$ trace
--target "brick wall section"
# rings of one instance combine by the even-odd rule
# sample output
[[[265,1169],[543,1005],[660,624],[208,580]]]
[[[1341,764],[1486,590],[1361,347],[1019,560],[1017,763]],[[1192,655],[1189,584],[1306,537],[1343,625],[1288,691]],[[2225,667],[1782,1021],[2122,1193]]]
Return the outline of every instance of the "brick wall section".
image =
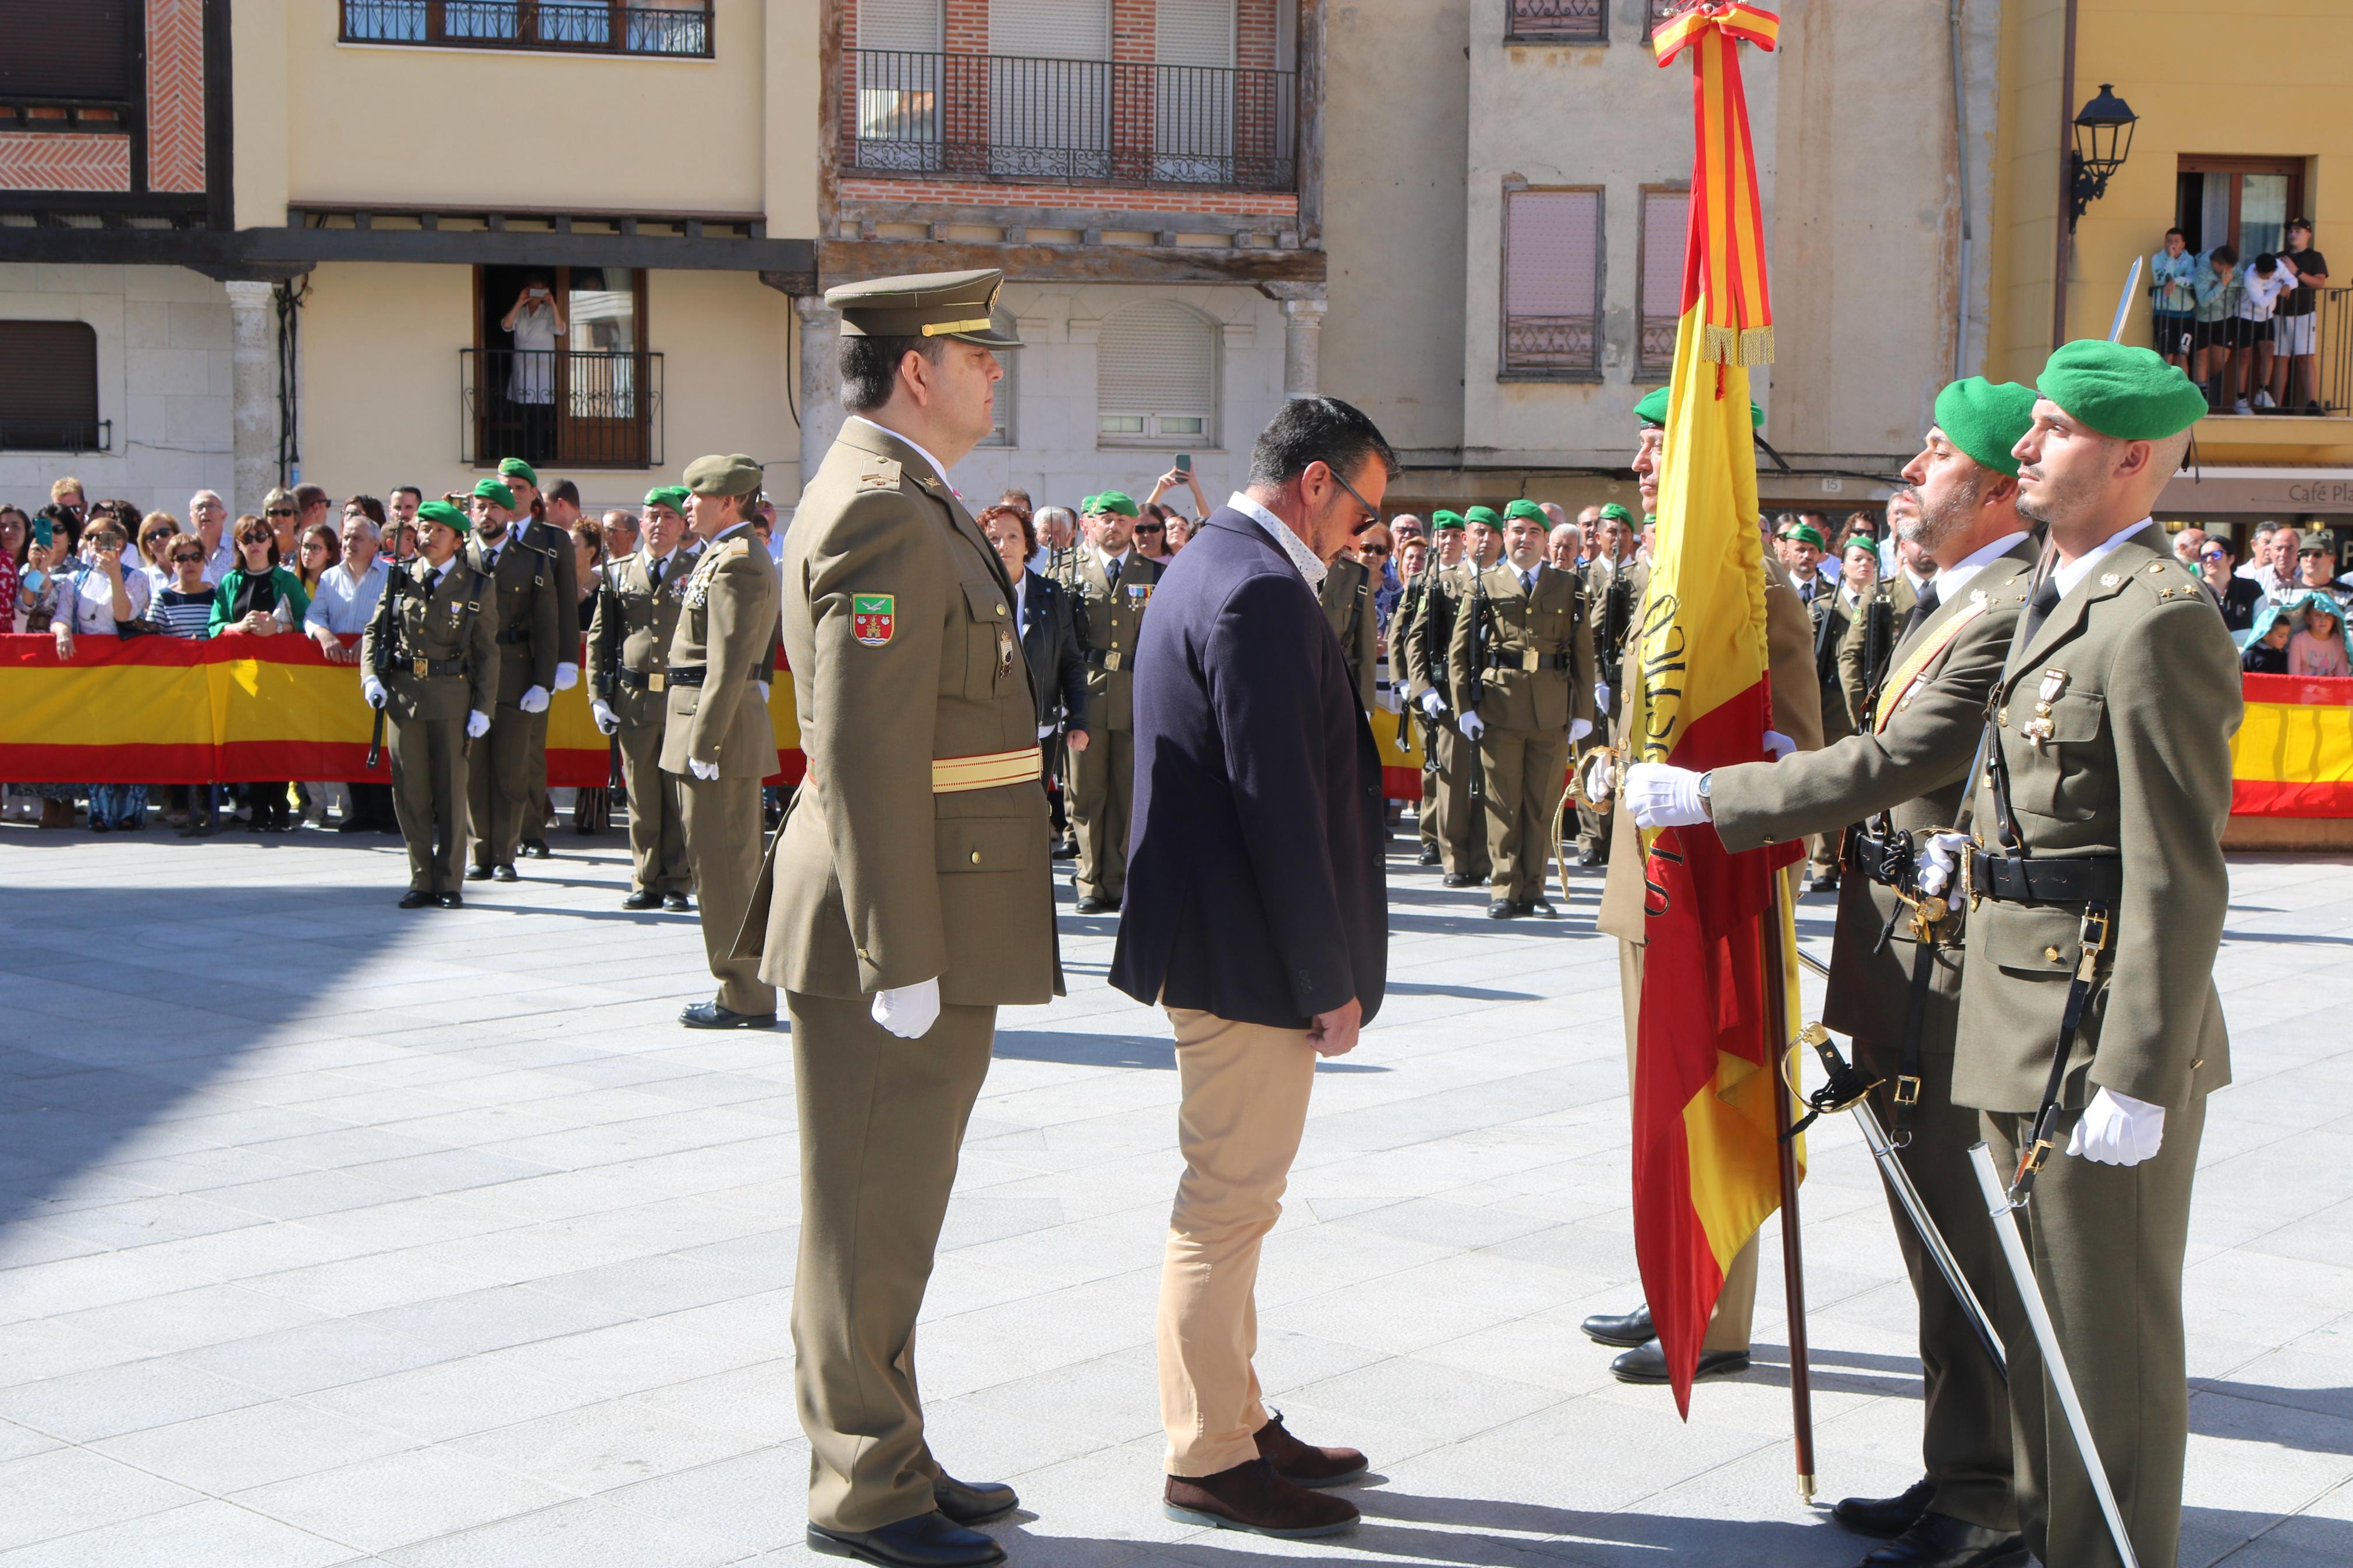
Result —
[[[1227,216],[1296,218],[1298,205],[1295,194],[1182,190],[1165,187],[1130,188],[1018,184],[1002,183],[915,179],[849,178],[839,182],[843,203],[869,201],[897,205],[937,204],[944,206],[979,209],[1007,206],[1148,213],[1158,209]],[[950,212],[943,219],[955,221]]]
[[[1243,70],[1276,68],[1278,58],[1276,37],[1276,7],[1274,0],[1237,0],[1236,65]]]

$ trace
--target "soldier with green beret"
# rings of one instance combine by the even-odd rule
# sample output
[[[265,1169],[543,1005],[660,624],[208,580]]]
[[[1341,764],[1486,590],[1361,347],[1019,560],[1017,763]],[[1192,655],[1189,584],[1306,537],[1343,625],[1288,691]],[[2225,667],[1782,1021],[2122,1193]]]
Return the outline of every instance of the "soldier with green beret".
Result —
[[[418,555],[393,569],[377,612],[362,636],[360,653],[365,700],[386,715],[395,811],[407,850],[411,883],[399,907],[461,907],[459,884],[468,837],[469,742],[489,731],[500,689],[500,651],[485,605],[491,585],[462,555],[471,523],[463,510],[435,500],[417,509]]]
[[[955,1176],[963,1134],[989,1064],[997,1006],[1044,1004],[1060,990],[1037,705],[1018,634],[1014,583],[947,481],[947,470],[989,433],[998,350],[1019,346],[992,326],[997,272],[896,278],[836,288],[826,297],[844,316],[839,363],[848,419],[804,492],[784,550],[784,637],[809,769],[774,854],[761,973],[786,992],[800,1118],[802,1226],[793,1317],[798,1410],[810,1444],[809,1535],[817,1551],[881,1563],[974,1568],[1002,1559],[997,1543],[967,1527],[1017,1507],[1011,1488],[962,1483],[944,1472],[927,1443],[914,1364],[915,1329]],[[1091,711],[1092,759],[1110,738]]]
[[[542,731],[561,654],[562,616],[556,563],[544,550],[516,539],[513,525],[519,500],[507,483],[485,477],[474,486],[469,564],[489,581],[480,605],[499,648],[497,702],[480,748],[471,753],[468,773],[473,851],[465,879],[516,881],[515,862],[526,818],[544,783],[543,765],[535,778],[532,771],[533,736]]]
[[[1962,910],[1946,916],[1944,900],[1927,900],[1933,921],[1915,921],[1902,847],[1953,823],[1981,733],[1985,702],[2007,659],[2035,558],[2010,449],[2031,425],[2032,391],[1969,378],[1940,392],[1923,448],[1903,472],[1918,495],[1917,510],[1890,508],[1895,528],[1939,565],[1890,655],[1884,686],[1865,707],[1872,722],[1821,751],[1701,774],[1650,763],[1629,770],[1625,804],[1643,827],[1712,823],[1727,848],[1738,852],[1853,825],[1822,1019],[1847,1036],[1906,1170],[1978,1297],[1998,1314],[2016,1305],[1966,1152],[1979,1135],[1978,1112],[1954,1101],[1953,1075],[1963,971]],[[1898,1240],[1915,1285],[1924,1377],[1924,1480],[1894,1499],[1846,1499],[1832,1511],[1852,1530],[1897,1539],[1874,1563],[2003,1562],[2021,1555],[2008,1390],[1967,1316],[1891,1194]]]
[[[2049,548],[1992,695],[1992,754],[1974,803],[1975,845],[1940,835],[1923,858],[1923,879],[1940,887],[1965,854],[1957,891],[1970,903],[1952,1097],[1972,1108],[2006,1172],[2029,1150],[2042,1164],[2023,1215],[2037,1277],[2139,1562],[2170,1563],[2178,1552],[2188,1414],[2181,1288],[2192,1184],[2210,1093],[2230,1082],[2229,1046],[2213,973],[2230,889],[2220,838],[2232,802],[2231,742],[2242,714],[2235,646],[2197,575],[2173,555],[2151,512],[2208,406],[2195,384],[2149,349],[2078,341],[2053,352],[2037,383],[2032,423],[2016,447],[2021,514],[2048,525]],[[2028,1326],[2004,1324],[2025,1542],[2041,1563],[2098,1565],[2118,1561]]]
[[[1146,607],[1165,566],[1133,549],[1134,526],[1140,509],[1123,491],[1107,490],[1083,502],[1084,547],[1076,552],[1069,584],[1080,648],[1086,664],[1091,742],[1069,754],[1069,810],[1079,853],[1075,873],[1076,911],[1084,915],[1116,911],[1124,897],[1127,843],[1134,786],[1133,663]]]
[[[777,770],[778,756],[767,700],[780,621],[776,571],[748,523],[763,481],[760,463],[741,454],[699,458],[684,470],[688,521],[701,552],[683,581],[664,671],[664,720],[659,766],[678,784],[680,822],[711,972],[720,985],[714,999],[683,1008],[681,1023],[695,1028],[765,1028],[776,1023],[776,989],[760,973],[756,958],[739,954],[737,939],[754,899],[763,844],[762,781]]]
[[[557,633],[558,658],[551,692],[563,692],[578,682],[582,631],[576,558],[569,529],[551,521],[545,517],[548,503],[534,468],[522,458],[502,458],[498,471],[512,496],[514,542],[544,555],[555,579],[558,616]],[[550,717],[543,710],[531,716],[531,751],[526,769],[533,782],[520,837],[520,850],[544,859],[552,852],[543,834],[552,816],[546,783],[546,739]]]
[[[1378,616],[1373,601],[1382,575],[1345,552],[1330,561],[1324,579],[1318,590],[1318,603],[1342,647],[1348,673],[1363,710],[1369,714],[1377,699],[1378,673]]]
[[[593,716],[601,732],[617,739],[628,795],[633,886],[622,907],[685,911],[693,878],[684,834],[682,784],[659,764],[668,722],[668,658],[702,542],[688,532],[689,491],[682,486],[664,486],[647,491],[639,550],[603,566],[586,642]]]
[[[1425,714],[1425,742],[1433,745],[1437,790],[1436,815],[1443,886],[1459,889],[1482,884],[1493,871],[1487,850],[1483,811],[1470,789],[1477,760],[1476,746],[1457,729],[1450,660],[1453,634],[1471,594],[1468,519],[1452,510],[1438,509],[1430,515],[1436,558],[1426,570],[1427,595],[1415,617],[1406,648],[1408,698]]]
[[[1586,756],[1615,732],[1624,697],[1616,681],[1619,665],[1639,630],[1650,573],[1639,552],[1639,539],[1630,510],[1616,502],[1602,505],[1589,545],[1591,555],[1585,571],[1585,587],[1597,655],[1597,669],[1593,688],[1597,731],[1575,754],[1575,765],[1583,766]],[[1588,805],[1580,791],[1578,804],[1579,846],[1576,862],[1581,867],[1607,866],[1609,858],[1609,806]]]

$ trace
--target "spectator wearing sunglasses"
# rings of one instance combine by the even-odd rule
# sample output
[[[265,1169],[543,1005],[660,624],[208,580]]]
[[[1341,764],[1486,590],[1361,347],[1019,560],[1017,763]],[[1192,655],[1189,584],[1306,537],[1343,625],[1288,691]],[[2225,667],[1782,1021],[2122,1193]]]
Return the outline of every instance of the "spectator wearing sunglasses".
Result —
[[[168,636],[192,639],[206,637],[216,591],[207,577],[213,552],[196,533],[174,534],[161,560],[171,575],[152,599],[148,616]],[[217,830],[220,786],[213,784],[169,785],[164,820],[183,829],[183,837],[206,837]]]
[[[2234,633],[2250,630],[2265,595],[2255,580],[2236,574],[2232,568],[2232,551],[2229,541],[2220,536],[2208,536],[2198,548],[2197,567],[2228,628]]]
[[[1146,558],[1165,566],[1174,557],[1166,542],[1167,511],[1156,503],[1145,502],[1133,531],[1135,550]]]

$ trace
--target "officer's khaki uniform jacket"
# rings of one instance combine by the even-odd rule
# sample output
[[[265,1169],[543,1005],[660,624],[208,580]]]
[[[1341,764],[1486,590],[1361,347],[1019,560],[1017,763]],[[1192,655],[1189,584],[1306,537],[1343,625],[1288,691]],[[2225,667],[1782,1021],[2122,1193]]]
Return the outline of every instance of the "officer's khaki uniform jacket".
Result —
[[[1037,708],[1001,561],[960,504],[914,448],[864,422],[849,420],[804,495],[785,548],[784,638],[809,770],[776,854],[762,975],[792,993],[847,999],[936,978],[945,1005],[1041,1004],[1059,992],[1046,797],[1037,773]],[[1123,678],[1116,723],[1127,725]],[[1150,571],[1153,563],[1136,555],[1127,570]]]
[[[1650,574],[1649,565],[1631,552],[1617,563],[1598,556],[1587,564],[1583,573],[1590,617],[1594,626],[1599,653],[1604,667],[1615,672],[1618,654],[1623,649],[1599,648],[1601,629],[1612,584],[1622,581],[1626,584],[1624,636],[1630,642],[1639,632]]]
[[[513,707],[534,684],[553,694],[556,665],[561,661],[559,637],[562,622],[557,570],[550,554],[517,538],[512,524],[498,547],[495,566],[487,572],[491,587],[481,605],[481,615],[493,626],[499,649],[497,702]],[[467,544],[465,563],[480,572],[486,548],[477,536]]]
[[[1087,664],[1089,727],[1099,742],[1105,731],[1127,731],[1133,729],[1133,663],[1140,635],[1140,623],[1164,567],[1130,546],[1114,589],[1100,557],[1092,548],[1078,548],[1070,577],[1075,627]]]
[[[463,551],[452,555],[428,601],[422,586],[432,569],[422,558],[396,568],[400,577],[387,584],[385,591],[396,595],[398,661],[383,679],[387,693],[387,715],[399,721],[464,721],[470,711],[491,712],[498,700],[501,659],[489,605],[484,604],[469,618],[466,606],[478,576]],[[373,673],[376,667],[380,617],[372,616],[360,641],[361,668]],[[427,674],[418,675],[415,661],[427,660]]]
[[[656,566],[642,550],[605,569],[612,591],[598,593],[588,637],[588,675],[591,691],[601,693],[608,664],[639,676],[666,675],[670,652],[697,557],[683,542],[659,564],[663,576],[658,594],[652,580]],[[617,678],[607,703],[623,726],[631,729],[665,723],[669,709],[668,690]]]
[[[1486,604],[1483,669],[1473,665],[1482,616],[1480,593],[1465,597],[1452,628],[1447,668],[1459,712],[1476,710],[1486,726],[1505,730],[1558,731],[1564,742],[1573,719],[1592,720],[1595,650],[1581,583],[1577,575],[1539,563],[1533,595],[1523,587],[1519,570],[1505,559],[1486,570],[1479,585]],[[1568,659],[1567,668],[1535,668],[1536,660]]]
[[[1377,615],[1372,599],[1379,578],[1363,564],[1343,554],[1331,561],[1319,593],[1319,604],[1340,643],[1361,708],[1371,712],[1377,692]]]
[[[670,684],[665,693],[668,717],[660,763],[664,771],[691,777],[690,761],[717,764],[720,776],[762,779],[776,772],[778,757],[768,706],[757,685],[772,670],[778,617],[778,585],[775,568],[754,532],[745,524],[706,544],[686,580],[668,655],[670,668],[704,667],[701,686]]]

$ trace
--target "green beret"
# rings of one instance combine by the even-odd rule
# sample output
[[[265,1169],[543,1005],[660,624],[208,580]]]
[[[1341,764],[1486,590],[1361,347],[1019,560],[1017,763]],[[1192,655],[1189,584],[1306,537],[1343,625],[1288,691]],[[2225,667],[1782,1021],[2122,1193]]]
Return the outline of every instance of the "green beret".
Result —
[[[1505,520],[1521,519],[1533,521],[1548,525],[1550,519],[1539,504],[1525,499],[1515,499],[1507,504],[1503,514]]]
[[[1666,421],[1670,398],[1670,387],[1662,385],[1655,388],[1640,401],[1635,407],[1636,418],[1646,425],[1662,427]],[[1750,404],[1752,428],[1761,428],[1764,417],[1761,408],[1753,400]]]
[[[1600,509],[1599,519],[1603,521],[1614,521],[1622,524],[1632,523],[1632,516],[1629,510],[1618,503],[1607,503]]]
[[[499,466],[499,471],[501,476],[521,479],[534,489],[538,489],[538,479],[534,469],[523,460],[516,458],[509,458],[501,460]]]
[[[687,466],[683,475],[684,488],[699,495],[748,497],[758,492],[762,480],[761,465],[752,458],[739,454],[729,456],[713,455],[701,458]]]
[[[649,507],[661,506],[679,513],[684,514],[690,491],[682,486],[658,487],[648,491],[643,503]]]
[[[1482,505],[1474,505],[1466,509],[1464,515],[1466,525],[1480,525],[1500,530],[1501,519],[1498,513],[1491,508]]]
[[[478,481],[472,492],[474,496],[489,500],[511,510],[517,509],[517,502],[511,489],[501,481],[486,478]]]
[[[419,524],[439,522],[463,535],[470,532],[470,520],[463,510],[446,501],[437,500],[425,502],[418,507],[415,516]]]
[[[1779,537],[1798,542],[1808,543],[1819,551],[1827,550],[1827,544],[1821,533],[1810,525],[1800,523],[1785,529]]]
[[[2014,383],[1995,384],[1977,375],[1947,384],[1936,396],[1934,405],[1934,422],[1952,444],[1985,468],[2015,478],[2020,465],[2010,451],[2031,425],[2035,390]]]
[[[1655,526],[1658,521],[1655,514],[1644,514],[1641,526],[1646,529]]]
[[[2080,340],[2063,344],[2051,355],[2036,384],[2036,391],[2088,427],[2111,438],[2155,441],[2180,433],[2210,412],[2205,396],[2179,367],[2169,365],[2155,351],[2097,340]]]
[[[1116,490],[1107,490],[1089,499],[1088,510],[1098,513],[1116,513],[1132,518],[1140,516],[1140,509],[1133,498]]]
[[[1466,526],[1465,520],[1459,512],[1439,508],[1430,513],[1430,523],[1433,531],[1462,531]]]

